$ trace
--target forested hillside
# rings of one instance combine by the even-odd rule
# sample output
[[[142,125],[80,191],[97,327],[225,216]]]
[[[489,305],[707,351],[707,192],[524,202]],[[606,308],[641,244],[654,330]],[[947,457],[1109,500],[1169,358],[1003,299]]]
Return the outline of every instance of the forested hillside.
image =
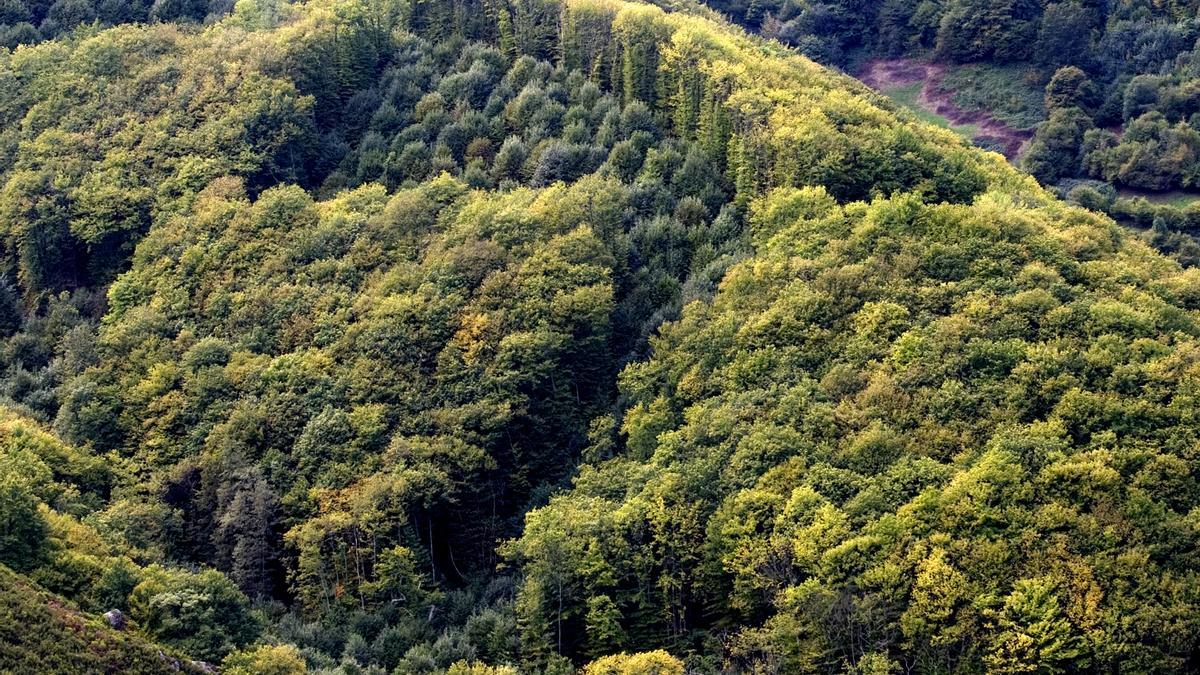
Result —
[[[932,63],[947,73],[940,82],[928,83],[955,108],[1037,130],[1021,152],[1020,164],[1042,182],[1088,208],[1106,211],[1123,223],[1150,231],[1149,241],[1191,266],[1200,261],[1200,248],[1195,239],[1200,226],[1200,96],[1199,5],[1192,1],[1092,0],[950,0],[946,2],[833,0],[767,0],[748,3],[714,0],[708,4],[750,28],[794,46],[819,61],[855,72],[878,60],[901,59]]]
[[[778,38],[821,61],[853,70],[870,58],[909,56],[953,65],[972,64],[982,67],[960,74],[966,88],[964,104],[1043,121],[1023,161],[1030,172],[1049,185],[1070,178],[1093,178],[1122,187],[1156,190],[1195,187],[1200,159],[1199,100],[1200,62],[1196,50],[1200,4],[1190,1],[1153,2],[1137,0],[952,0],[941,3],[895,0],[885,2],[778,0],[745,4],[716,0],[709,4],[771,37]],[[1022,100],[1031,86],[1045,95],[1034,101]]]
[[[410,3],[403,0],[247,1],[109,28],[88,21],[0,53],[0,368],[0,565],[14,583],[3,604],[45,624],[43,607],[74,602],[62,625],[118,608],[129,620],[117,637],[236,673],[413,673],[1022,672],[1195,670],[1200,650],[1196,391],[1200,372],[1200,278],[1100,214],[1058,201],[1028,176],[778,44],[751,37],[697,6],[666,8],[617,0]],[[0,669],[69,662],[71,643],[5,632]]]

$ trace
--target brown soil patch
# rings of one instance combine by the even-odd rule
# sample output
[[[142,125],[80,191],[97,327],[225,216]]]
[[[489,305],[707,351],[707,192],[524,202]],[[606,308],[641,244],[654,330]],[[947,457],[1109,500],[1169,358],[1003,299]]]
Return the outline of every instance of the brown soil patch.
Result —
[[[954,126],[971,125],[978,127],[973,139],[977,142],[985,142],[1001,147],[1004,155],[1011,160],[1017,158],[1033,135],[1033,130],[1013,128],[984,111],[966,111],[953,102],[953,93],[942,86],[946,68],[942,65],[908,59],[877,59],[868,62],[858,77],[866,85],[880,92],[922,82],[918,103],[927,111],[945,118]]]

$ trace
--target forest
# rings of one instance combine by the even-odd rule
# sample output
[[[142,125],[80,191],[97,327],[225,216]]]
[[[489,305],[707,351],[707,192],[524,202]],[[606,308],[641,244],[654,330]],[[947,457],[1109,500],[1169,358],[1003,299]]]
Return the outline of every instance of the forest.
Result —
[[[1018,67],[1021,78],[1044,90],[1043,122],[1025,158],[1025,168],[1049,186],[1069,178],[1092,178],[1119,186],[1149,190],[1196,187],[1200,145],[1200,55],[1195,50],[1200,31],[1197,2],[1174,0],[1164,2],[1088,0],[951,0],[944,2],[889,0],[885,2],[780,0],[746,4],[716,0],[709,4],[762,33],[792,45],[821,62],[853,70],[856,64],[873,57],[913,56],[945,63]]]
[[[583,675],[1187,672],[1200,670],[1200,277],[1187,251],[1189,211],[1112,198],[1066,163],[1014,166],[816,61],[861,50],[952,49],[901,6],[657,4],[620,0],[238,0],[234,3],[0,0],[0,275],[0,671],[111,673]],[[1141,130],[1187,136],[1190,122],[1151,102],[1118,137],[1092,88],[1122,80],[1099,60],[1045,64],[1058,106],[1032,142],[1046,144],[1055,119],[1093,119],[1084,135],[1120,157]],[[1195,7],[1086,7],[1096,24],[1086,57],[1120,25],[1139,46],[1161,25],[1189,31]],[[1037,59],[1021,32],[960,38],[961,59]],[[953,12],[983,16],[963,2],[920,3],[928,26],[960,25]],[[1056,11],[1031,1],[1023,31],[1079,34],[1037,27]],[[1162,75],[1156,92],[1187,90],[1181,70]],[[1000,33],[1012,27],[1009,13],[983,22]]]
[[[858,0],[710,0],[707,4],[749,28],[790,45],[822,63],[856,73],[870,60],[902,58],[960,68],[953,83],[964,87],[954,95],[959,104],[1033,125],[1033,139],[1022,148],[1020,165],[1058,195],[1141,230],[1156,247],[1190,265],[1200,262],[1200,124],[1200,4],[1190,0],[888,0],[881,2]]]

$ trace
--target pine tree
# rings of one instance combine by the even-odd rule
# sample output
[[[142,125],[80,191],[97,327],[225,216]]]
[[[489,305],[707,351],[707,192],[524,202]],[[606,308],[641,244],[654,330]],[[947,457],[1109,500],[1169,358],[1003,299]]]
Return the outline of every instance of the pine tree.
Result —
[[[497,18],[500,34],[500,52],[504,53],[505,58],[511,61],[517,59],[517,44],[516,37],[512,31],[512,14],[507,7],[500,7]]]
[[[270,597],[274,592],[279,556],[276,530],[278,499],[260,473],[256,471],[248,478],[240,481],[219,519],[214,535],[214,543],[230,577],[248,596],[256,598]]]

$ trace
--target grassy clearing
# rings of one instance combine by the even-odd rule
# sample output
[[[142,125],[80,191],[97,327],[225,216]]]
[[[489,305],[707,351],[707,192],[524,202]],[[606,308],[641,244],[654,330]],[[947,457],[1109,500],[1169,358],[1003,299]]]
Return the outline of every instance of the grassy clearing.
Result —
[[[941,85],[947,90],[953,92],[954,103],[963,110],[988,112],[996,119],[1016,129],[1032,128],[1045,119],[1043,99],[1043,87],[1034,80],[1027,68],[1016,66],[967,65],[948,68]]]
[[[1142,191],[1130,188],[1122,188],[1117,191],[1119,196],[1125,198],[1144,198],[1151,203],[1168,205],[1178,208],[1185,207],[1194,202],[1200,201],[1200,192],[1193,192],[1178,190],[1159,192]]]
[[[978,126],[973,124],[963,125],[953,125],[950,120],[927,109],[921,102],[921,92],[923,85],[920,81],[905,85],[884,90],[884,94],[897,103],[913,112],[921,121],[952,130],[969,140],[974,139],[978,132]]]

